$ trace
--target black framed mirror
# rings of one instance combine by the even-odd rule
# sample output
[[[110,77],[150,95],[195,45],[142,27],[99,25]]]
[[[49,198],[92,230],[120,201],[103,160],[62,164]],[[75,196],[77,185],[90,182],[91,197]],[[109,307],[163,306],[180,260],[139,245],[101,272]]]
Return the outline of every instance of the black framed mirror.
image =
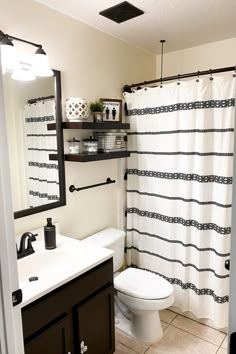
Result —
[[[13,80],[10,74],[6,73],[3,76],[3,85],[6,121],[7,127],[9,157],[14,215],[15,219],[62,206],[66,204],[63,136],[62,123],[61,96],[61,78],[60,71],[54,70],[54,77],[48,77],[38,78],[32,81],[21,81]],[[58,155],[58,161],[51,161],[48,156],[53,153]],[[56,130],[47,130],[47,124],[55,123]]]

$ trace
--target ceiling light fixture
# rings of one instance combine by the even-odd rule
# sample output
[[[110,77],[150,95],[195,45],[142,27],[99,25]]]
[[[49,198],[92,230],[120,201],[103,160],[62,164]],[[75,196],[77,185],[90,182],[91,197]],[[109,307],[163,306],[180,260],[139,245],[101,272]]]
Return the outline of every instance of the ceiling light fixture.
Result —
[[[20,77],[19,70],[23,70],[26,74],[24,81],[25,81],[27,76],[29,80],[32,80],[34,75],[36,76],[43,77],[53,76],[54,74],[49,64],[49,62],[45,52],[42,47],[42,45],[9,35],[4,33],[0,29],[0,44],[2,60],[3,72],[11,72],[15,70],[19,72],[11,74],[13,78]],[[37,47],[37,49],[34,55],[32,64],[32,68],[27,67],[27,65],[18,62],[16,50],[14,46],[13,41],[18,41]]]

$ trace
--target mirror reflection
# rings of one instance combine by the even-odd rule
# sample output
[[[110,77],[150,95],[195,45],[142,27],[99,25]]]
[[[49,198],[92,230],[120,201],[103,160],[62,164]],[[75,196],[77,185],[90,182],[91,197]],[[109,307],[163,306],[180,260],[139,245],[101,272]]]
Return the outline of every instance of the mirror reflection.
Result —
[[[58,103],[55,107],[56,94],[55,89],[55,77],[48,77],[38,78],[32,81],[20,81],[12,79],[11,74],[5,73],[3,78],[5,113],[7,127],[9,158],[10,167],[13,205],[15,216],[19,217],[18,212],[25,211],[22,216],[26,215],[47,209],[47,204],[50,208],[58,206],[61,202],[64,197],[60,195],[63,190],[60,186],[63,180],[60,181],[62,175],[59,169],[63,168],[62,161],[53,161],[49,160],[49,154],[58,154],[58,140],[57,130],[47,130],[47,124],[56,122],[56,111],[58,111]],[[55,206],[51,203],[57,203]]]

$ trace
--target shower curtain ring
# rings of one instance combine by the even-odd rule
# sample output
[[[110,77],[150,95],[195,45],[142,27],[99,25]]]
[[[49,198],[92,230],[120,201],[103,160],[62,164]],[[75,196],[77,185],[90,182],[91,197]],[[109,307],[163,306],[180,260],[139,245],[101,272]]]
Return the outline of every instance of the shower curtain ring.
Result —
[[[163,88],[163,84],[162,77],[160,79],[160,86],[158,87]]]
[[[233,77],[236,77],[236,64],[235,66],[235,71],[233,75]]]
[[[177,85],[180,85],[180,74],[178,74],[178,80]]]
[[[209,72],[210,70],[210,78],[208,78],[212,81],[213,80],[212,71],[210,68]]]
[[[198,72],[196,82],[199,82],[199,74],[200,72],[198,70],[197,74]]]

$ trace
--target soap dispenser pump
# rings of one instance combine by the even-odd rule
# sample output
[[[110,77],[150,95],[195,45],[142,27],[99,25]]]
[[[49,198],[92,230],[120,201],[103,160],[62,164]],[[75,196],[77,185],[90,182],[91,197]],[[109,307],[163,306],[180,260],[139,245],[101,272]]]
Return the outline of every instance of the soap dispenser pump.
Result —
[[[47,218],[47,224],[48,225],[44,226],[44,234],[45,248],[48,250],[56,248],[56,229],[55,225],[52,225],[52,218]]]

